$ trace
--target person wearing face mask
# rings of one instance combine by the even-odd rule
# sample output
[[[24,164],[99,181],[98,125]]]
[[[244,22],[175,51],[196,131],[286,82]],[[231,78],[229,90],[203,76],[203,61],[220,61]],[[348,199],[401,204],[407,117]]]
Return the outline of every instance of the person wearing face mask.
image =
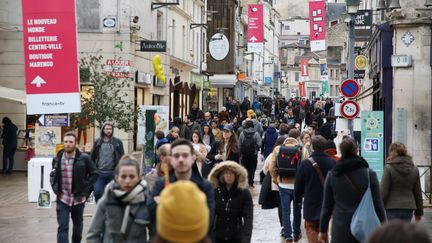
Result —
[[[96,212],[92,220],[87,236],[87,243],[129,242],[131,243],[138,242],[148,242],[146,227],[149,223],[149,216],[146,204],[146,181],[141,178],[140,173],[140,169],[138,161],[132,155],[124,155],[121,159],[115,169],[115,179],[108,184],[102,197],[97,205]]]

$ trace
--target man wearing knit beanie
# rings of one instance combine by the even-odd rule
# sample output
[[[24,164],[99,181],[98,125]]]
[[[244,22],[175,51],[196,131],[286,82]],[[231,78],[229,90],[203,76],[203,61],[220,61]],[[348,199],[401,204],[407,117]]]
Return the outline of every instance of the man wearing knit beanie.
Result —
[[[206,195],[200,191],[198,187],[193,182],[187,181],[179,181],[172,184],[161,193],[161,200],[157,210],[157,234],[153,242],[166,242],[185,243],[206,242],[210,242],[208,237],[206,237],[209,226],[209,210],[206,204]]]

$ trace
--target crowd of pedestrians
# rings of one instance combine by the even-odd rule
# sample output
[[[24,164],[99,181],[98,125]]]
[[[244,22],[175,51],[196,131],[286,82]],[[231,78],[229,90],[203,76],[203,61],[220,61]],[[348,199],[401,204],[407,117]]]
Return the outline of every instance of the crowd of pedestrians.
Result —
[[[123,154],[123,144],[113,136],[114,125],[108,122],[102,127],[101,139],[97,140],[90,157],[81,153],[76,147],[76,137],[72,132],[64,135],[65,150],[54,160],[55,167],[52,175],[52,183],[58,198],[57,208],[58,220],[58,242],[67,242],[69,213],[74,224],[72,242],[80,242],[82,231],[82,216],[85,198],[93,187],[97,200],[97,209],[93,216],[87,238],[87,242],[237,242],[242,243],[251,242],[253,227],[253,207],[251,191],[255,190],[255,177],[258,161],[263,161],[264,165],[260,180],[262,184],[259,201],[263,209],[277,208],[282,236],[286,243],[297,242],[306,237],[309,243],[321,242],[350,243],[367,241],[357,235],[372,236],[372,230],[358,229],[353,230],[353,217],[365,200],[363,196],[370,193],[372,209],[380,223],[384,223],[389,219],[398,219],[410,222],[414,214],[416,221],[420,221],[423,214],[419,173],[403,144],[395,143],[391,145],[381,184],[366,160],[359,156],[357,142],[350,137],[345,137],[337,146],[333,140],[338,134],[335,130],[334,105],[330,99],[310,101],[306,99],[268,99],[251,101],[246,97],[243,102],[227,99],[224,108],[217,114],[201,111],[195,107],[194,112],[182,118],[174,117],[168,134],[156,133],[157,164],[144,176],[136,158]],[[389,237],[384,231],[387,226],[379,229],[369,242],[382,242]],[[300,231],[303,217],[305,232]]]

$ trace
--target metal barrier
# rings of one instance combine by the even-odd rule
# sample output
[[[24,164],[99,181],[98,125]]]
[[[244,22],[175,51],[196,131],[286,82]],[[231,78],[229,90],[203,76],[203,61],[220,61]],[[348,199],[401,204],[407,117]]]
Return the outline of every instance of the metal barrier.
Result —
[[[421,177],[426,177],[426,175],[429,171],[429,194],[426,193],[426,185],[424,191],[422,189],[422,192],[429,201],[429,204],[432,204],[432,173],[431,175],[432,169],[432,165],[417,165],[417,166],[421,171],[421,168],[424,168],[424,171],[422,172],[420,172],[420,180],[424,179]],[[425,182],[426,183],[426,179]]]

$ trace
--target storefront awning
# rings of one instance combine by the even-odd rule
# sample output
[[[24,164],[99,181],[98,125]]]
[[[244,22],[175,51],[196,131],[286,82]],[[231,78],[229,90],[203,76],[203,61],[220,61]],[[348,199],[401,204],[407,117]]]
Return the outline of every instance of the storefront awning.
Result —
[[[0,86],[0,99],[17,102],[22,104],[26,104],[26,94],[25,90],[21,90],[13,89],[5,87]]]
[[[216,75],[212,76],[209,77],[211,82],[211,87],[218,88],[231,88],[235,86],[237,80],[236,75],[232,74],[214,74]]]

